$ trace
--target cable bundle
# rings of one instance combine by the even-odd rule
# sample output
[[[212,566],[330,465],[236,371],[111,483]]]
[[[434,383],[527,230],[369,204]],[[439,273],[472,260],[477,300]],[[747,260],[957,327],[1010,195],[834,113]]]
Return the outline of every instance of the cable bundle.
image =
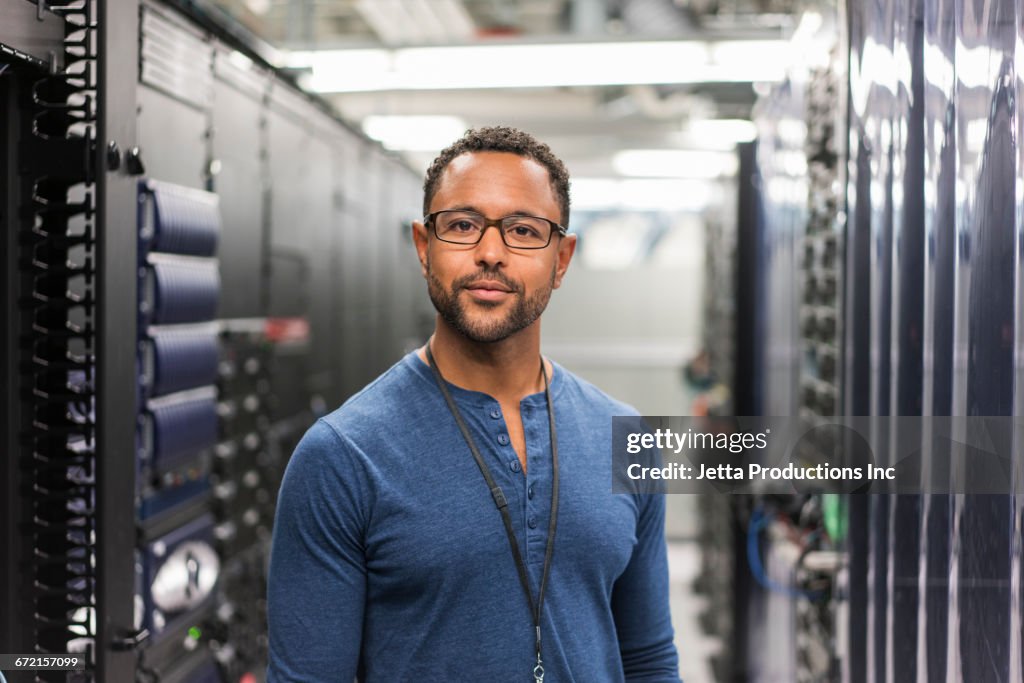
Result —
[[[32,505],[33,640],[39,653],[85,652],[89,678],[94,664],[96,519],[95,512],[96,419],[94,406],[95,346],[95,129],[95,13],[92,0],[77,0],[52,11],[65,18],[65,71],[40,78],[30,88],[31,129],[22,141],[27,151],[22,181],[30,190],[27,205],[32,220],[20,243],[22,329],[29,332],[22,347],[21,385],[29,390],[24,394],[22,436],[30,455],[22,471]],[[38,671],[36,681],[67,681],[64,672]]]

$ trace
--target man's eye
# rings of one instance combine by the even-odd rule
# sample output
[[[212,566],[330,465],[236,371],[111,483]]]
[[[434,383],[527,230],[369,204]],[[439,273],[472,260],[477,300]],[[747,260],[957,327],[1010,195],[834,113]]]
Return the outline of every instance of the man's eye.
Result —
[[[530,225],[519,223],[511,226],[508,230],[509,233],[521,237],[539,237],[540,233],[537,229]]]
[[[453,222],[449,226],[449,230],[464,232],[476,231],[477,227],[473,222],[466,220],[458,220]]]

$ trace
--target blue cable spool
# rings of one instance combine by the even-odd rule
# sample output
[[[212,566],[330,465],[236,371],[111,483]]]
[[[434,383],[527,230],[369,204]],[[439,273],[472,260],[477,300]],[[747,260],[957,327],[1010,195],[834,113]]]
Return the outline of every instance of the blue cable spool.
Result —
[[[220,278],[216,261],[186,260],[179,261],[162,260],[151,263],[149,269],[151,291],[146,292],[151,297],[148,323],[157,325],[202,322],[213,320],[217,314],[220,286]]]
[[[157,181],[150,180],[140,184],[140,243],[145,251],[208,257],[216,254],[221,226],[218,195],[209,192]]]
[[[183,396],[181,400],[151,404],[149,411],[152,427],[152,464],[155,471],[164,472],[214,446],[218,437],[218,419],[216,405],[216,400],[213,396],[197,398]]]
[[[151,346],[152,378],[150,389],[150,396],[159,396],[207,385],[213,384],[217,378],[219,355],[219,345],[215,331],[191,331],[161,330],[153,335],[148,342]]]

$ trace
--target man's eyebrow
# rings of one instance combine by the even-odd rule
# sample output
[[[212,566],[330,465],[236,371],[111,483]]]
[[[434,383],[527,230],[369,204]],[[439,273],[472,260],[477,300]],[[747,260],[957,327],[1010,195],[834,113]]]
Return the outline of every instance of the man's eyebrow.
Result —
[[[507,215],[531,216],[536,217],[544,217],[534,210],[524,209],[518,209]]]
[[[511,216],[538,216],[535,210],[525,209],[517,209],[504,214],[500,217]],[[466,204],[467,205],[458,205],[451,207],[445,210],[466,211],[472,211],[482,215],[486,215],[482,210],[475,206]]]

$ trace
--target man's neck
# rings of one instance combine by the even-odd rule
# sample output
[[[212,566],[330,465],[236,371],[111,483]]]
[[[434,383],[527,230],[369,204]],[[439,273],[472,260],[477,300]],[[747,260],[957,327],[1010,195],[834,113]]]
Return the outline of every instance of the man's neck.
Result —
[[[524,396],[544,391],[544,381],[540,368],[540,336],[539,321],[509,338],[495,343],[482,343],[471,340],[448,327],[444,322],[439,320],[434,333],[429,342],[437,366],[447,381],[464,389],[486,393],[501,402],[519,402]],[[427,363],[425,348],[419,351],[420,358]],[[552,369],[549,362],[544,362],[550,379]]]

